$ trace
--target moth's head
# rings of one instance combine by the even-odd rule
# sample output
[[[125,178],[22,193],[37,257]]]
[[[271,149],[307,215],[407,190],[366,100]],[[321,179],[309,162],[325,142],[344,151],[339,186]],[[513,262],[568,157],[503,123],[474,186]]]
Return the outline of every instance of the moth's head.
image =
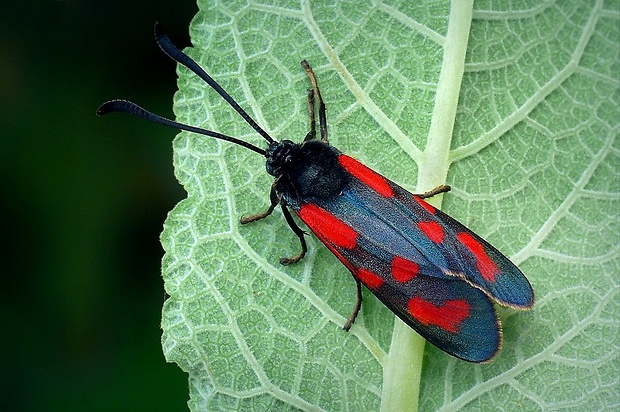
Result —
[[[270,143],[265,153],[266,159],[266,169],[269,174],[275,177],[282,175],[293,161],[295,154],[299,149],[300,145],[289,140],[283,140],[280,142],[276,142]]]

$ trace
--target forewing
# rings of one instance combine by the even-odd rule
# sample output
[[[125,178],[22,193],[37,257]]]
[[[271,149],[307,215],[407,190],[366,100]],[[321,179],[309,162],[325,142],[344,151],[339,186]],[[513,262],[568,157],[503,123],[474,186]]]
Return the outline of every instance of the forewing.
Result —
[[[390,182],[394,188],[395,195],[393,199],[396,206],[408,211],[412,219],[419,219],[417,223],[418,227],[423,227],[431,225],[437,228],[442,227],[434,233],[441,231],[441,235],[435,234],[436,240],[436,247],[444,256],[449,265],[441,267],[444,273],[462,277],[469,282],[478,287],[501,304],[516,308],[528,308],[533,305],[534,297],[533,290],[528,280],[518,268],[504,255],[486,241],[456,220],[421,199]],[[426,213],[420,213],[419,207],[423,208]]]
[[[455,277],[445,277],[428,271],[439,270],[431,266],[424,266],[390,253],[383,247],[378,254],[375,237],[367,236],[372,230],[355,228],[333,215],[331,211],[314,204],[301,205],[299,215],[306,224],[317,236],[369,290],[401,319],[427,340],[452,355],[473,362],[487,362],[499,350],[501,338],[499,323],[492,303],[485,294],[462,279]],[[330,209],[344,207],[332,203]],[[341,197],[335,203],[345,203]]]
[[[418,263],[425,267],[432,266],[440,270],[425,270],[424,272],[440,278],[460,277],[483,291],[501,304],[517,308],[529,308],[533,305],[534,295],[530,283],[520,270],[507,258],[487,242],[460,223],[431,205],[353,159],[345,155],[341,155],[339,161],[351,176],[347,189],[348,201],[353,207],[334,208],[337,217],[349,222],[354,227],[360,227],[360,221],[366,221],[373,230],[369,235],[375,243],[391,249],[392,253]],[[345,214],[337,214],[340,209]]]

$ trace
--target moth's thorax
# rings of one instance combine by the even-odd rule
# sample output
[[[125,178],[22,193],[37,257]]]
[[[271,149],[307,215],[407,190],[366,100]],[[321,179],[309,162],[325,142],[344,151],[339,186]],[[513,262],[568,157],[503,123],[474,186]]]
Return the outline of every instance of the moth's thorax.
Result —
[[[268,146],[266,157],[267,161],[266,166],[268,173],[276,177],[275,189],[279,196],[289,205],[294,208],[300,204],[323,199],[340,194],[347,181],[347,174],[339,163],[338,158],[341,153],[333,147],[320,141],[309,141],[301,144],[297,144],[287,140]]]

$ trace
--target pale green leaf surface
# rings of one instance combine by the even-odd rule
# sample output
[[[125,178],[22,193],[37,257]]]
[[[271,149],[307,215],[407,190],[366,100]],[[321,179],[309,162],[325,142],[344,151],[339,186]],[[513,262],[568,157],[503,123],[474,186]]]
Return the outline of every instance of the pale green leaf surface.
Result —
[[[504,329],[504,349],[491,365],[474,365],[453,358],[428,344],[424,350],[417,337],[369,294],[365,294],[363,311],[349,334],[341,328],[355,301],[355,284],[347,270],[314,237],[309,237],[309,255],[297,265],[281,267],[277,259],[297,253],[299,245],[280,213],[245,227],[238,224],[238,216],[266,209],[271,178],[265,173],[262,156],[228,143],[182,132],[174,143],[176,173],[189,195],[169,215],[161,239],[166,251],[162,270],[168,295],[162,319],[164,354],[189,374],[190,406],[193,410],[278,410],[375,411],[388,406],[415,410],[419,393],[420,410],[598,410],[619,407],[619,310],[618,305],[620,180],[618,131],[620,127],[619,10],[615,1],[478,1],[472,6],[466,1],[323,2],[250,0],[241,2],[199,2],[200,11],[190,26],[194,47],[187,50],[275,139],[301,140],[307,131],[306,90],[310,86],[298,62],[305,58],[314,66],[327,107],[331,143],[416,193],[447,181],[454,190],[444,197],[442,208],[491,242],[517,263],[533,284],[538,301],[529,313],[500,308]],[[235,136],[264,147],[264,143],[215,93],[182,68],[175,101],[178,120]]]

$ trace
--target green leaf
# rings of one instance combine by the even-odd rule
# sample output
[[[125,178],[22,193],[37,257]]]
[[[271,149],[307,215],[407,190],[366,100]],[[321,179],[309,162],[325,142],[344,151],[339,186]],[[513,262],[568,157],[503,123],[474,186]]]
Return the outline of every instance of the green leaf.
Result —
[[[492,410],[611,409],[620,405],[618,328],[619,218],[620,17],[617,3],[592,0],[525,2],[504,1],[364,2],[247,1],[241,2],[199,2],[200,10],[190,27],[194,47],[187,50],[270,134],[279,139],[301,140],[308,129],[306,93],[309,83],[298,61],[307,59],[315,70],[327,105],[330,143],[416,193],[447,181],[454,189],[444,197],[443,209],[484,237],[514,260],[531,280],[538,300],[529,312],[500,309],[504,330],[504,349],[490,365],[471,365],[426,345],[369,294],[365,294],[362,313],[349,334],[341,329],[355,301],[355,282],[334,256],[311,235],[307,257],[295,266],[281,267],[277,259],[297,253],[299,245],[280,213],[243,227],[237,218],[266,209],[271,179],[264,171],[264,159],[241,147],[182,132],[173,143],[176,175],[189,194],[169,215],[161,238],[166,252],[162,265],[168,299],[164,305],[162,346],[166,357],[189,374],[191,410],[416,410],[419,397],[420,410]],[[174,108],[180,121],[228,134],[264,147],[265,143],[220,97],[182,67]]]

